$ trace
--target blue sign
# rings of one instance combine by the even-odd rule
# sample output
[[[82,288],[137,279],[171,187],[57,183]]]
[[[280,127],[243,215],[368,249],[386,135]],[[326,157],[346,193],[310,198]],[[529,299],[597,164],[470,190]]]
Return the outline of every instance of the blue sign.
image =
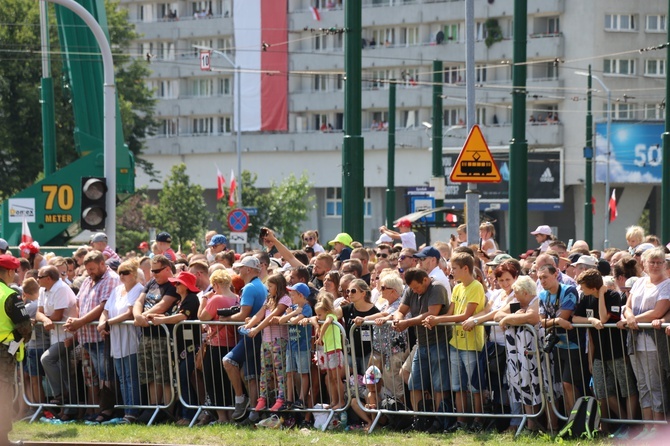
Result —
[[[249,225],[249,217],[247,213],[242,209],[234,209],[228,213],[228,225],[231,231],[238,232],[245,232]]]
[[[642,123],[636,122],[615,122],[611,124],[609,161],[607,155],[607,123],[596,123],[596,182],[605,182],[608,169],[610,183],[660,183],[662,179],[662,140],[661,136],[664,131],[664,123]]]
[[[435,198],[426,196],[411,196],[411,213],[428,210],[435,208]],[[420,219],[420,221],[435,222],[435,215],[434,213]]]
[[[257,216],[258,212],[258,208],[254,207],[244,207],[243,210],[250,216]]]

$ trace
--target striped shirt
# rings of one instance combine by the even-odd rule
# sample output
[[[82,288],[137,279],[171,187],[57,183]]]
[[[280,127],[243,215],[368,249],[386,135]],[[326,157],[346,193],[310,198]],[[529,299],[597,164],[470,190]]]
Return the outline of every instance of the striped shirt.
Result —
[[[102,303],[107,301],[114,293],[116,288],[120,283],[119,276],[113,271],[108,266],[106,271],[96,283],[89,277],[84,280],[77,296],[80,310],[79,312],[81,318],[97,307]],[[86,324],[79,330],[79,339],[81,343],[97,343],[103,340],[95,325]]]

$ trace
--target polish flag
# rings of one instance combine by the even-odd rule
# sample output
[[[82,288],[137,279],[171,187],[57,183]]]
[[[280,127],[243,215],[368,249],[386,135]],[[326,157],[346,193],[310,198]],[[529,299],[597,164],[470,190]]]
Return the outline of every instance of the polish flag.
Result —
[[[33,242],[34,241],[31,234],[28,223],[26,218],[24,216],[22,223],[22,228],[21,243],[23,243],[28,244]]]
[[[596,201],[595,197],[592,196],[591,199],[592,211],[592,215],[595,215],[596,213]]]
[[[226,184],[225,178],[217,166],[217,200],[221,200],[225,195],[224,190],[225,182]]]
[[[615,220],[618,216],[616,197],[616,194],[615,189],[612,189],[612,194],[610,198],[608,208],[609,206],[609,221],[611,222]]]
[[[234,206],[236,201],[235,198],[235,194],[237,186],[236,180],[235,177],[234,172],[231,168],[231,179],[229,195],[229,201],[228,203],[230,207]]]
[[[313,6],[310,6],[310,10],[315,21],[321,21],[320,13],[319,12],[317,8]]]
[[[234,75],[241,78],[235,80],[235,85],[241,85],[240,94],[235,96],[235,109],[241,112],[234,114],[235,129],[239,128],[244,132],[273,131],[288,131],[288,35],[287,0],[246,0],[234,2],[234,16],[235,63],[238,69]]]

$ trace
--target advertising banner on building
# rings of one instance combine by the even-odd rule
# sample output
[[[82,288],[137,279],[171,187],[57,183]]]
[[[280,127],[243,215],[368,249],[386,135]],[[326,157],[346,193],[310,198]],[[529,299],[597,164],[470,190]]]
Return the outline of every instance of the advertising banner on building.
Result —
[[[608,160],[607,153],[607,126],[605,122],[596,124],[595,152],[596,162],[596,169],[595,182],[606,183],[609,169],[609,183],[660,183],[662,179],[662,141],[661,136],[664,131],[664,124],[660,122],[647,122],[628,121],[611,123],[610,138],[610,155]]]
[[[528,152],[528,201],[536,203],[554,203],[563,202],[563,149],[541,149]],[[502,179],[501,183],[478,184],[477,188],[481,193],[480,202],[496,203],[509,201],[509,180],[511,174],[509,164],[509,148],[500,149],[492,148],[491,152],[500,172]],[[454,149],[453,153],[449,150],[443,156],[443,165],[446,184],[444,202],[455,202],[464,200],[467,183],[452,183],[449,178],[453,166],[459,154],[459,149]]]

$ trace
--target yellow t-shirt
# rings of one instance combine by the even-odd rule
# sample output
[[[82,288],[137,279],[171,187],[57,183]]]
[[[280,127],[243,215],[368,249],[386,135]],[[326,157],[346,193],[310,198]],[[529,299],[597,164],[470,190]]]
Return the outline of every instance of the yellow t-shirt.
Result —
[[[454,305],[454,316],[465,313],[469,303],[476,303],[477,305],[474,315],[484,309],[486,300],[483,285],[474,279],[466,288],[461,282],[454,287],[451,298]],[[485,332],[483,326],[476,326],[472,331],[464,331],[461,325],[455,325],[452,337],[449,344],[459,350],[482,351],[485,340]]]
[[[342,342],[341,333],[338,326],[334,325],[335,322],[337,322],[337,316],[334,314],[328,314],[327,317],[331,318],[333,323],[330,324],[326,330],[323,337],[324,352],[328,353],[339,350],[342,350]]]

